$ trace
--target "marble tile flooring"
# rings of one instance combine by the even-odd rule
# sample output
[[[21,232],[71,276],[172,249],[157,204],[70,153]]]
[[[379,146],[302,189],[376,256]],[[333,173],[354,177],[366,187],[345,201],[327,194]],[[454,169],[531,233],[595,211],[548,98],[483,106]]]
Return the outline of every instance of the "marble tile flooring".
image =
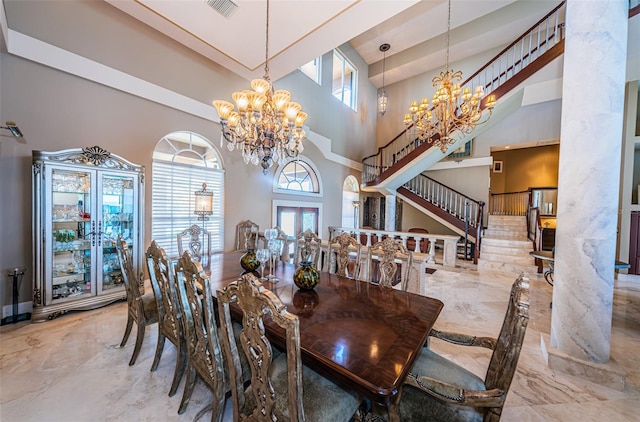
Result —
[[[199,382],[185,415],[176,414],[183,388],[173,397],[167,397],[175,360],[175,349],[168,341],[158,371],[150,373],[157,332],[155,327],[148,329],[140,356],[133,367],[127,366],[135,339],[135,333],[124,348],[119,347],[126,320],[126,303],[121,302],[97,310],[71,313],[48,322],[35,324],[24,322],[0,327],[0,419],[4,422],[27,421],[190,421],[211,400],[211,393]],[[638,421],[640,417],[640,361],[637,356],[640,349],[640,282],[617,281],[614,300],[611,355],[627,373],[627,385],[622,392],[551,370],[545,365],[540,345],[541,333],[549,333],[551,313],[549,307],[552,290],[542,277],[530,274],[531,288],[530,321],[516,375],[503,412],[502,421]],[[495,336],[501,327],[511,284],[517,276],[494,272],[463,269],[457,272],[439,270],[427,276],[429,294],[444,301],[445,307],[436,325],[438,329]],[[487,350],[447,345],[434,339],[430,347],[484,377],[489,356]],[[232,420],[227,410],[224,420]]]

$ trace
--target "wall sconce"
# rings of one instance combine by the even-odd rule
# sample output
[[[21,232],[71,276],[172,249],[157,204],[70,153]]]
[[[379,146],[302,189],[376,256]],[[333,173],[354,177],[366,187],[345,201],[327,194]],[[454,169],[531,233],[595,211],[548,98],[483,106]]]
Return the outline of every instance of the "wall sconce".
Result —
[[[195,196],[195,201],[194,214],[199,215],[198,220],[203,222],[203,229],[205,225],[205,222],[209,219],[208,216],[213,214],[213,192],[206,189],[207,185],[204,182],[202,185],[202,189],[194,192]]]
[[[385,113],[387,108],[388,97],[384,88],[385,86],[385,79],[384,81],[386,66],[386,53],[390,48],[390,44],[386,43],[380,45],[379,50],[383,52],[383,62],[382,87],[377,99],[378,111],[382,117]]]
[[[19,138],[23,137],[23,135],[21,131],[15,122],[11,121],[7,121],[5,126],[0,126],[0,128],[4,129],[8,129],[11,132],[14,137]]]

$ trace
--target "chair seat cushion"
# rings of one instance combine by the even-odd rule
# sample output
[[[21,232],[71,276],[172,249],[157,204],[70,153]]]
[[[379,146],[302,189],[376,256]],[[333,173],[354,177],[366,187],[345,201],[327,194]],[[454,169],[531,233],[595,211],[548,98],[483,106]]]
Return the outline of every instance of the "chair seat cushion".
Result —
[[[157,303],[153,292],[149,292],[141,296],[144,312],[145,319],[147,324],[157,323],[159,319],[158,314]]]
[[[399,408],[401,421],[483,421],[484,409],[480,409],[466,406],[446,405],[439,400],[409,385],[404,385],[402,391]],[[427,348],[423,348],[410,373],[436,379],[469,390],[486,390],[483,380],[467,370]]]
[[[303,405],[306,421],[330,421],[334,422],[350,420],[358,408],[360,401],[356,393],[342,388],[316,372],[303,365]],[[290,420],[289,412],[288,393],[287,358],[286,353],[282,353],[274,359],[270,368],[271,372],[271,380],[274,390],[278,392],[274,412],[277,420]],[[251,392],[251,385],[246,389],[246,408],[254,408],[255,400]]]

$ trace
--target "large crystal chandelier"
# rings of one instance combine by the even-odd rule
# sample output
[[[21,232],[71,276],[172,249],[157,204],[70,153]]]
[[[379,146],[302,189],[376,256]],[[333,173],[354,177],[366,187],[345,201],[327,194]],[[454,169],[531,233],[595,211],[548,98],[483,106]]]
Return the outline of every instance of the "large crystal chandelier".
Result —
[[[496,102],[495,95],[490,95],[483,101],[484,91],[483,86],[477,86],[472,94],[470,87],[461,88],[458,82],[462,80],[462,72],[449,70],[449,54],[451,15],[451,0],[448,1],[448,16],[446,62],[446,70],[433,79],[433,85],[436,91],[432,99],[432,106],[430,107],[428,98],[423,98],[419,106],[417,101],[413,101],[409,108],[410,113],[405,114],[404,122],[407,127],[407,135],[414,139],[426,140],[439,147],[444,154],[448,147],[457,141],[455,134],[459,133],[462,137],[474,131],[477,125],[486,123],[490,117]],[[490,111],[483,120],[482,118],[484,107]]]
[[[269,56],[269,0],[267,0],[265,73],[262,79],[256,79],[251,82],[251,89],[233,93],[232,98],[237,107],[237,112],[232,103],[221,100],[213,100],[213,105],[216,109],[219,116],[222,128],[222,138],[227,142],[227,146],[230,151],[237,149],[241,150],[244,161],[256,165],[261,164],[265,175],[274,162],[281,164],[288,158],[295,158],[303,149],[302,141],[306,134],[302,127],[308,115],[302,111],[300,104],[291,101],[291,94],[285,90],[274,90],[270,80],[268,64]]]

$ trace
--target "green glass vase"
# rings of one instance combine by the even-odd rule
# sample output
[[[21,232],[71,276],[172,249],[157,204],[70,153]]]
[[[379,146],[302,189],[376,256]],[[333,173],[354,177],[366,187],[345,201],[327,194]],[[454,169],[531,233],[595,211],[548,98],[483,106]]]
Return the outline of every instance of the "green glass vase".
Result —
[[[293,279],[296,286],[303,290],[311,290],[318,284],[319,278],[319,274],[317,270],[311,262],[301,262],[299,268],[295,271]]]
[[[241,257],[240,262],[241,267],[247,272],[252,272],[258,269],[262,263],[257,259],[255,251],[252,249],[248,249],[246,253]]]

